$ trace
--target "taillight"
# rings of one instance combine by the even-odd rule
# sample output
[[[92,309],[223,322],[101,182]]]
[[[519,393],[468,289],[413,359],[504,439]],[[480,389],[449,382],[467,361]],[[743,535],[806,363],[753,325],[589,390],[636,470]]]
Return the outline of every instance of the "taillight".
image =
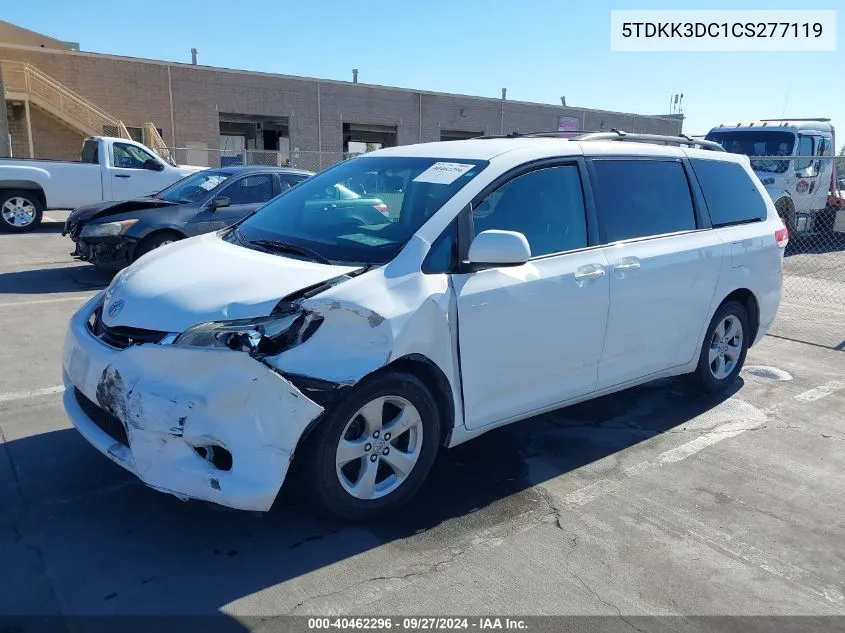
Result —
[[[381,203],[373,206],[373,208],[374,208],[385,216],[387,217],[389,216],[387,204]]]
[[[785,249],[788,243],[789,239],[789,234],[787,228],[783,227],[775,232],[775,239],[779,247]]]

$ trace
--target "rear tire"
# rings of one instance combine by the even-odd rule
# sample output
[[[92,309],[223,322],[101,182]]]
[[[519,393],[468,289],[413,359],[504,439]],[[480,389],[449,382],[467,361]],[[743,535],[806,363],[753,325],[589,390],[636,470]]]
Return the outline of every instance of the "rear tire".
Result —
[[[133,258],[133,263],[142,256],[149,252],[167,244],[183,239],[184,237],[172,231],[159,231],[144,238],[140,243],[136,249]]]
[[[299,460],[299,474],[308,496],[319,512],[347,521],[367,521],[396,510],[410,500],[419,490],[432,467],[440,445],[440,420],[436,402],[427,388],[416,376],[404,372],[387,371],[365,379],[326,412],[325,417],[309,437]]]
[[[30,232],[40,225],[43,217],[43,203],[33,190],[13,190],[0,193],[0,225],[5,232],[18,233]]]
[[[704,392],[721,392],[736,380],[743,366],[750,343],[751,330],[747,310],[740,302],[729,301],[719,307],[710,322],[702,345],[698,364],[693,376],[697,384]]]

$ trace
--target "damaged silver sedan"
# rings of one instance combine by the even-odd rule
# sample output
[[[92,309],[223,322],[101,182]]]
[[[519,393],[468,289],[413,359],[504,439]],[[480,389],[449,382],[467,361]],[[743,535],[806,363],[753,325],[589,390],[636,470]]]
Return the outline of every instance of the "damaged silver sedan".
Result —
[[[753,224],[732,224],[729,239],[710,221],[704,199],[689,200],[693,158],[717,153],[650,145],[636,161],[624,143],[504,137],[383,149],[339,164],[294,187],[234,226],[155,249],[128,267],[71,319],[63,353],[64,405],[76,428],[95,448],[153,488],[175,495],[250,511],[268,511],[291,469],[319,507],[346,520],[363,520],[400,507],[421,487],[441,446],[453,446],[504,424],[663,376],[694,373],[706,389],[720,389],[736,378],[748,348],[770,325],[779,300],[781,255],[775,236],[782,227],[772,206],[760,195]],[[641,208],[612,196],[637,195],[639,205],[676,192],[688,197],[665,230],[644,211],[613,216],[614,209]],[[750,245],[739,268],[723,255],[726,242],[740,234]],[[722,153],[717,159],[747,173],[741,158]],[[679,186],[637,191],[674,177]],[[647,233],[637,235],[640,216]]]

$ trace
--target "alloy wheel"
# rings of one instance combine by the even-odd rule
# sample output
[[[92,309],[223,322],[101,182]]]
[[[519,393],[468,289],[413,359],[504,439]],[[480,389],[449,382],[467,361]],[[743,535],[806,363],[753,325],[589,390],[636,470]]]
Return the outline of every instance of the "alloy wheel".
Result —
[[[423,423],[418,410],[406,399],[396,396],[382,396],[372,400],[358,410],[347,423],[340,438],[336,452],[336,470],[339,481],[346,492],[359,499],[366,500],[378,499],[396,490],[411,474],[420,456],[423,443]]]
[[[726,378],[734,371],[741,356],[743,345],[743,333],[741,321],[735,315],[728,315],[718,323],[712,335],[708,352],[708,359],[711,373],[718,381]]]
[[[34,222],[37,214],[35,206],[32,202],[22,197],[13,197],[6,200],[2,206],[2,216],[4,221],[8,224],[19,228],[28,226]]]

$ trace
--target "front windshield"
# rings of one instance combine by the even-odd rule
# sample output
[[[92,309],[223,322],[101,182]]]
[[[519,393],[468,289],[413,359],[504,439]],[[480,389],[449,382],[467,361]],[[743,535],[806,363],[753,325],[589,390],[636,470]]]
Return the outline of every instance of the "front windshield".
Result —
[[[273,241],[315,254],[323,260],[339,263],[362,264],[379,264],[388,262],[427,220],[489,163],[476,160],[372,156],[348,160],[312,177],[266,205],[239,225],[230,241],[244,245],[260,241]]]
[[[217,188],[230,176],[217,170],[206,170],[190,175],[158,193],[155,197],[170,202],[179,203],[198,202],[202,200],[212,191]]]
[[[733,131],[711,131],[705,139],[719,143],[727,152],[746,155],[750,157],[792,156],[795,140],[795,134],[790,132],[760,129]],[[753,170],[777,173],[785,173],[789,166],[789,160],[751,160]]]

